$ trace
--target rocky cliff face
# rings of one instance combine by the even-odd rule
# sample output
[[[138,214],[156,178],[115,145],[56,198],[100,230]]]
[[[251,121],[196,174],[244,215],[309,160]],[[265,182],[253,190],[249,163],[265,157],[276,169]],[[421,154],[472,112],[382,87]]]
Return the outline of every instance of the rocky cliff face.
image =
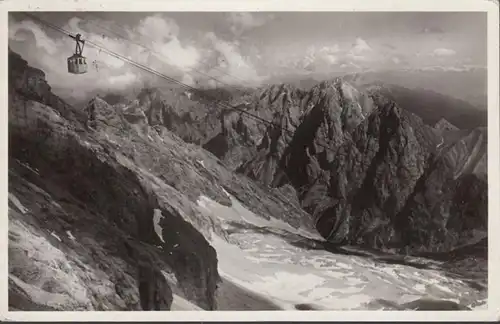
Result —
[[[61,295],[60,303],[46,306],[65,309],[121,309],[152,310],[171,309],[173,289],[204,309],[216,309],[214,295],[218,278],[216,253],[201,233],[173,207],[173,203],[155,193],[155,187],[146,176],[133,169],[134,152],[127,157],[113,152],[115,143],[109,135],[132,131],[130,124],[103,101],[99,102],[99,127],[116,129],[107,135],[101,134],[88,135],[84,133],[81,124],[66,117],[79,115],[51,93],[42,73],[27,66],[25,61],[12,52],[10,56],[9,149],[10,164],[9,189],[12,204],[10,211],[12,240],[9,247],[12,290],[38,290],[45,294]],[[45,243],[34,250],[51,247],[59,257],[56,267],[48,271],[41,264],[49,260],[38,259],[45,257],[41,252],[30,258],[30,236]],[[72,277],[80,283],[80,295],[75,295],[71,288],[60,285],[72,285],[71,281],[57,280],[62,275]],[[159,236],[155,231],[155,222],[168,229]],[[100,136],[108,137],[109,142],[105,143]]]
[[[459,130],[459,128],[452,124],[450,122],[443,118],[441,118],[434,126],[437,130],[444,131],[455,131]]]
[[[241,99],[245,103],[238,108],[273,122],[273,126],[257,122],[239,112],[227,113],[222,120],[223,130],[204,147],[209,150],[243,174],[267,186],[292,188],[304,209],[314,217],[318,231],[326,238],[337,244],[359,245],[372,248],[416,253],[420,251],[448,251],[464,244],[473,243],[487,234],[486,129],[459,130],[443,122],[433,127],[414,114],[407,111],[391,99],[371,89],[367,92],[356,88],[339,78],[333,81],[323,82],[307,91],[284,85],[271,87]]]
[[[327,231],[322,234],[334,241],[378,248],[417,251],[447,251],[464,244],[473,243],[487,234],[487,186],[484,180],[468,171],[461,173],[459,165],[475,155],[474,151],[456,149],[463,141],[445,147],[435,133],[414,116],[405,112],[393,103],[379,107],[352,135],[352,139],[342,144],[330,168],[329,191],[333,199],[331,207],[319,213],[318,229]]]

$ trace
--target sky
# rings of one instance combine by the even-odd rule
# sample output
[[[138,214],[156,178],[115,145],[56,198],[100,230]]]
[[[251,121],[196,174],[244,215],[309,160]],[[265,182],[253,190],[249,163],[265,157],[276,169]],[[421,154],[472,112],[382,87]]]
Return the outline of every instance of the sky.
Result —
[[[88,12],[36,12],[36,16],[73,33],[81,33],[84,38],[185,83],[198,86],[231,85],[251,86],[291,76],[303,77],[309,75],[391,69],[422,69],[436,67],[444,69],[465,69],[469,67],[486,67],[486,14],[467,12],[457,13],[435,12],[180,12],[158,13]],[[101,89],[122,90],[159,81],[153,76],[88,45],[83,50],[89,64],[89,73],[78,76],[67,74],[66,59],[74,53],[74,41],[67,36],[32,21],[21,14],[9,14],[9,46],[24,57],[30,64],[45,71],[49,82],[54,88],[71,90],[74,97],[84,90]]]

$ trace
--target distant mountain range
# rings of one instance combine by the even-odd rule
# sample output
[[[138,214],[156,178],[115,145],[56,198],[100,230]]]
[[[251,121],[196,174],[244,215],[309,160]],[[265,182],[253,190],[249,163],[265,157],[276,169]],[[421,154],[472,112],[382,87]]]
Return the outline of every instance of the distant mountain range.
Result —
[[[290,83],[302,88],[309,88],[321,81],[330,79],[333,77],[343,77],[354,85],[359,86],[367,85],[380,82],[387,85],[395,85],[411,89],[423,89],[433,91],[449,97],[459,99],[468,103],[481,110],[486,110],[487,106],[487,69],[479,67],[470,67],[462,69],[447,69],[436,67],[431,68],[419,69],[383,70],[370,70],[357,73],[349,73],[341,71],[332,73],[325,75],[318,74],[297,76],[291,75],[282,75],[270,80],[270,83],[279,82],[285,82]]]

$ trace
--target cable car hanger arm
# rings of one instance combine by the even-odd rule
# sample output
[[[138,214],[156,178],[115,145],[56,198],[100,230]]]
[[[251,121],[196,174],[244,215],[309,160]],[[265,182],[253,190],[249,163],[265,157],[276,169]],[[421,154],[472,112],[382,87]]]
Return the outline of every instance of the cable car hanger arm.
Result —
[[[75,40],[76,42],[75,54],[82,55],[85,44],[85,40],[82,40],[81,38],[81,34],[79,33],[74,36],[74,35],[68,33],[68,36]]]

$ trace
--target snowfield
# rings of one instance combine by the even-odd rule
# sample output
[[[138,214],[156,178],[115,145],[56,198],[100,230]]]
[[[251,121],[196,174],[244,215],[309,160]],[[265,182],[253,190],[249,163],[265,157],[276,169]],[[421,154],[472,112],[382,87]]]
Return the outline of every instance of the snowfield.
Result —
[[[298,305],[307,304],[314,309],[335,310],[346,310],[385,309],[388,301],[398,305],[411,302],[422,298],[449,301],[471,306],[481,300],[479,308],[486,307],[486,293],[476,291],[460,280],[446,277],[444,273],[438,270],[421,269],[406,265],[378,263],[363,256],[334,254],[324,250],[304,248],[291,243],[287,235],[298,235],[318,239],[317,235],[298,230],[279,220],[266,220],[251,212],[235,198],[226,192],[233,204],[229,207],[221,205],[207,197],[200,196],[198,202],[199,209],[207,216],[217,220],[229,235],[227,240],[213,233],[211,243],[217,251],[220,273],[223,278],[266,298],[285,310],[296,310]]]

